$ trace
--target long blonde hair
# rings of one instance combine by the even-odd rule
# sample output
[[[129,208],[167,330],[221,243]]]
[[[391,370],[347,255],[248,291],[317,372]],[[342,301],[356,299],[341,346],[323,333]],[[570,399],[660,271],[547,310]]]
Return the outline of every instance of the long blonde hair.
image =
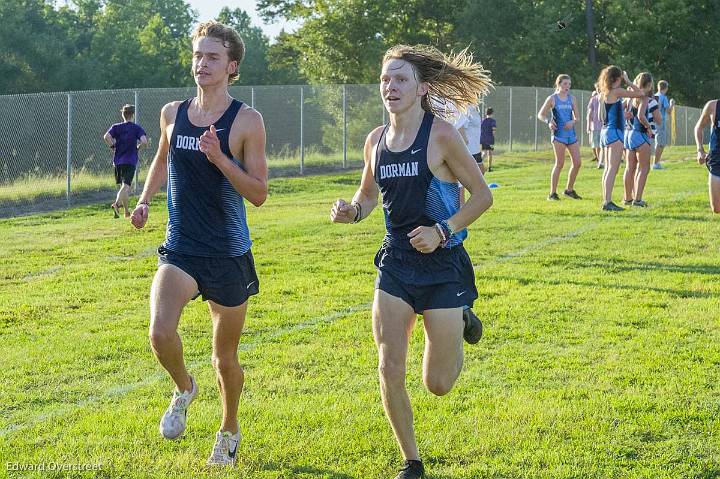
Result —
[[[429,85],[428,93],[421,98],[421,106],[425,110],[443,118],[451,116],[452,112],[449,103],[454,104],[458,110],[465,111],[468,105],[478,105],[481,96],[486,94],[492,86],[492,82],[489,76],[490,72],[484,69],[480,63],[474,62],[472,53],[466,48],[455,54],[446,55],[434,47],[427,45],[418,45],[410,46],[401,44],[389,48],[383,58],[383,64],[392,59],[400,59],[410,63],[416,73],[418,83],[425,82]]]
[[[599,97],[600,101],[599,118],[604,122],[606,115],[605,103],[609,94],[612,90],[612,86],[618,78],[622,78],[622,70],[618,67],[614,65],[608,65],[600,73],[597,82],[599,89]]]
[[[643,89],[654,82],[652,75],[648,72],[640,72],[635,78],[633,82],[638,88]],[[632,101],[633,106],[638,107],[638,109],[645,97],[635,98]],[[652,89],[649,94],[652,95]]]

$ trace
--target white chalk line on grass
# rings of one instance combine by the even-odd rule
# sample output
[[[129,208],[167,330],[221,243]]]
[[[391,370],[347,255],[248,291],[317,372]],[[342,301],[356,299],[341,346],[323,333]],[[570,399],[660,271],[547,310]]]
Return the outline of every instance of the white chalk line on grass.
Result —
[[[120,385],[109,388],[103,395],[92,396],[72,404],[59,407],[52,411],[34,416],[31,421],[21,424],[12,424],[0,429],[0,437],[32,426],[48,419],[69,413],[74,410],[97,403],[108,398],[126,395],[135,390],[149,385],[167,377],[166,372],[158,372],[139,382]],[[239,351],[249,351],[267,341],[324,323],[331,323],[359,311],[368,309],[372,303],[366,303],[348,307],[334,313],[314,318],[308,321],[277,330],[268,335],[264,335],[256,341],[249,343],[240,343]],[[519,250],[501,255],[483,262],[474,265],[475,269],[492,264],[514,260],[552,245],[573,239],[596,228],[605,218],[584,225],[574,231],[542,240]],[[695,194],[695,192],[683,192],[666,201],[655,203],[656,206],[678,201]],[[187,365],[191,369],[207,363],[204,359]]]
[[[168,377],[167,373],[163,371],[152,374],[142,381],[114,386],[106,390],[104,394],[91,396],[75,403],[62,405],[50,411],[33,416],[31,420],[21,424],[12,424],[0,429],[0,437],[6,436],[14,432],[28,428],[56,417],[68,414],[75,410],[98,403],[105,399],[127,395],[133,391],[150,385]],[[259,336],[257,340],[247,343],[240,343],[238,351],[250,351],[272,340],[322,324],[329,324],[346,317],[357,312],[367,310],[372,303],[364,303],[348,307],[330,314],[313,318],[306,322],[296,324],[276,330],[269,334]],[[188,369],[192,370],[208,363],[208,360],[198,360],[187,364]]]
[[[532,244],[522,249],[513,252],[502,254],[499,256],[483,262],[474,265],[475,270],[476,269],[493,264],[500,263],[513,260],[524,256],[530,253],[543,249],[548,246],[573,239],[593,229],[598,226],[598,223],[589,223],[578,229],[569,233],[549,238]]]

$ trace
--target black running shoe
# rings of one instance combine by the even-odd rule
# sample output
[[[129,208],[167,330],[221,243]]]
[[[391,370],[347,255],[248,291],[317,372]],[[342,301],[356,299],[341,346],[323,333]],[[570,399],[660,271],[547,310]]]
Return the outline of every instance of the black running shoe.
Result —
[[[464,325],[463,336],[466,342],[470,344],[476,344],[481,339],[483,330],[482,323],[480,319],[476,316],[472,310],[468,308],[463,311],[463,319]]]
[[[607,211],[624,211],[624,208],[621,207],[617,205],[613,202],[608,202],[610,203],[607,203],[602,206],[602,210]]]
[[[604,163],[600,162],[601,163],[598,163],[597,169],[604,169],[605,167]]]
[[[574,189],[572,190],[566,190],[564,191],[564,195],[569,197],[573,199],[579,200],[583,198],[579,196]]]
[[[403,466],[398,474],[394,479],[425,479],[425,474],[424,467],[422,461],[416,460],[406,460]]]
[[[548,201],[559,201],[560,199],[560,198],[557,193],[552,193],[547,197]]]
[[[633,204],[633,200],[624,200],[623,203],[625,206],[629,206]]]
[[[632,202],[632,206],[639,207],[647,207],[647,203],[645,201],[641,200],[636,200]]]

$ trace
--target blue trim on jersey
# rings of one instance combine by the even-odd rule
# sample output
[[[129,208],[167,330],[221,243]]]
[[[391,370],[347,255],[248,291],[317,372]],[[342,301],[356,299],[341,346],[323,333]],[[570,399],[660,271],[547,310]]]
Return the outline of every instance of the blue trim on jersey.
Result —
[[[460,208],[460,191],[457,183],[444,181],[434,176],[427,191],[425,204],[427,217],[437,223],[447,220],[455,214]],[[459,245],[467,238],[468,233],[466,228],[453,234],[450,240],[445,247],[448,248]]]

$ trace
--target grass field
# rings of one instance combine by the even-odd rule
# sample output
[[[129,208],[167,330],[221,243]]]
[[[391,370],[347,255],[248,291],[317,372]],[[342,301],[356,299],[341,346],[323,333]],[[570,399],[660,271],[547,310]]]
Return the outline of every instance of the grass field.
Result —
[[[329,225],[328,210],[335,197],[351,198],[360,175],[357,170],[339,175],[273,180],[266,205],[248,209],[262,293],[253,298],[239,355],[247,376],[240,407],[243,441],[237,470],[208,472],[204,467],[219,421],[219,399],[210,360],[210,326],[206,305],[196,301],[186,308],[181,323],[186,359],[200,386],[200,394],[189,410],[188,428],[182,441],[162,441],[156,426],[170,398],[171,382],[152,355],[147,338],[149,286],[156,267],[155,249],[163,238],[167,215],[161,200],[154,202],[148,228],[135,232],[125,220],[115,220],[105,205],[0,221],[0,477],[193,478],[197,477],[378,479],[393,478],[401,460],[380,403],[369,311],[375,274],[372,259],[384,232],[380,211],[359,225]],[[546,202],[550,166],[549,152],[499,156],[487,182],[498,182],[492,209],[473,225],[466,245],[475,264],[480,298],[474,307],[485,323],[485,337],[478,345],[466,347],[465,369],[453,392],[439,399],[421,387],[422,328],[417,328],[412,340],[408,380],[419,443],[431,479],[523,478],[720,478],[720,264],[718,220],[708,211],[706,170],[690,160],[691,150],[672,149],[667,170],[651,172],[645,197],[651,207],[610,214],[600,212],[600,170],[584,165],[576,190],[586,199]],[[24,472],[11,470],[15,464],[101,464],[100,472]],[[615,200],[622,199],[618,177]]]

